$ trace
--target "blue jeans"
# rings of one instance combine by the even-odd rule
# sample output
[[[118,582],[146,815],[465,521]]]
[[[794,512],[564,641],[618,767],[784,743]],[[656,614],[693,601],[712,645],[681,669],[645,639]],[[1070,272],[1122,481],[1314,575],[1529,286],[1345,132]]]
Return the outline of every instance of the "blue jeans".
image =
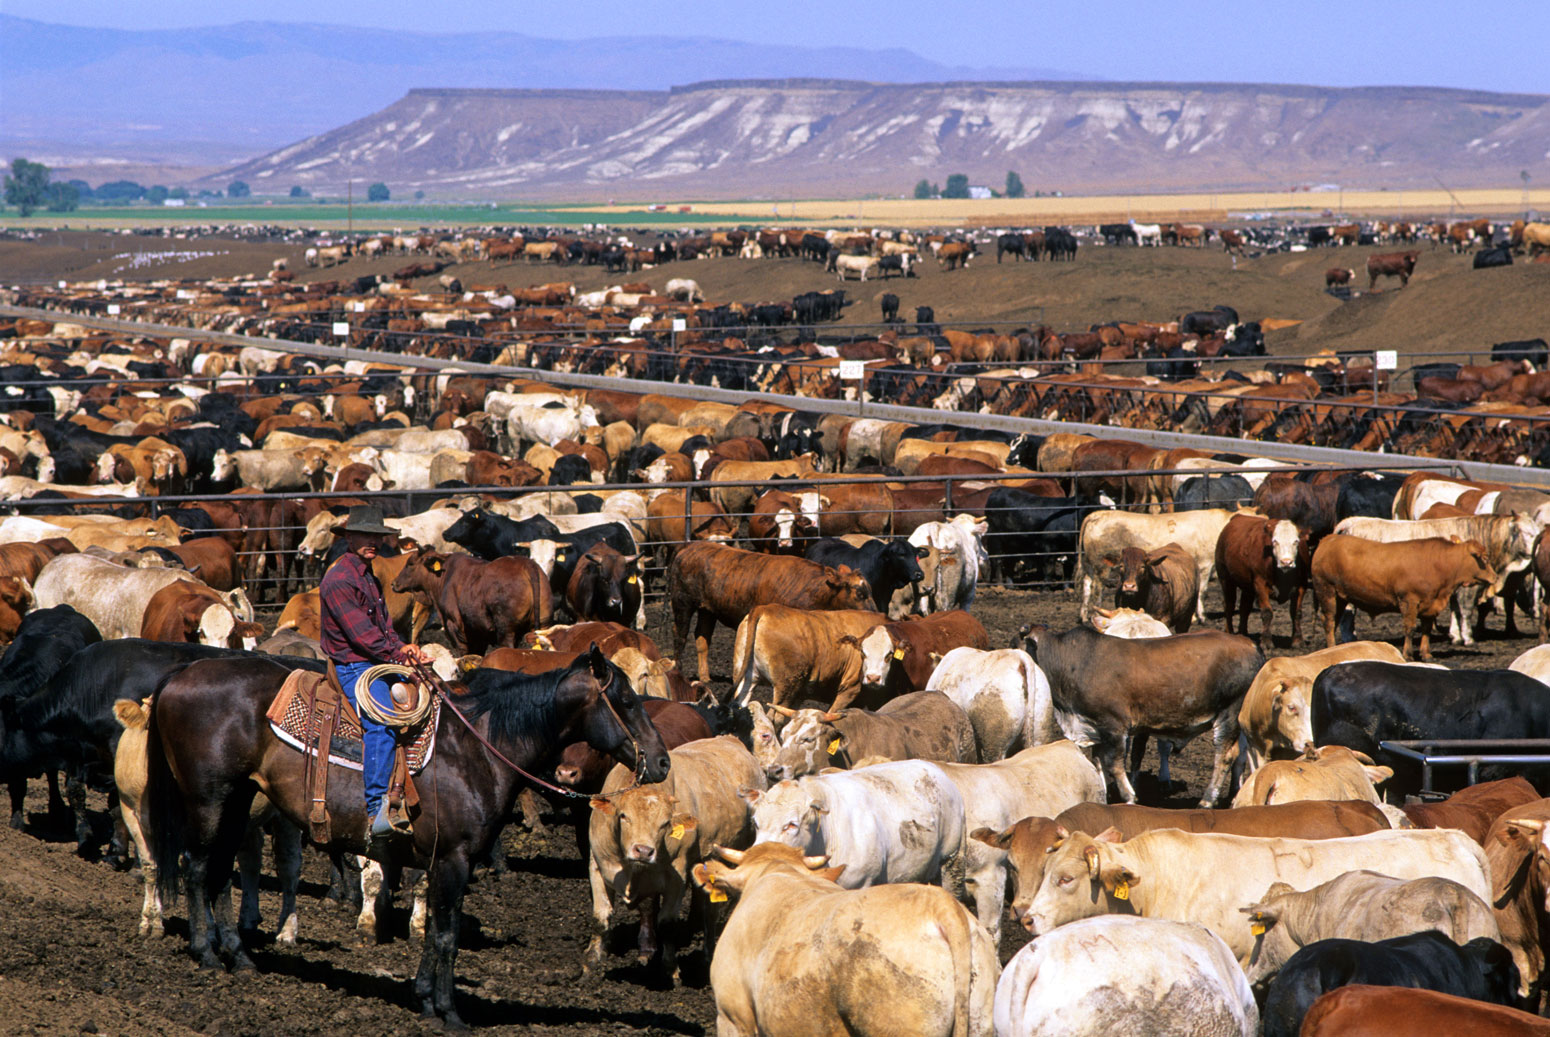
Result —
[[[363,729],[363,774],[367,823],[368,827],[377,814],[387,793],[394,759],[395,738],[390,728],[372,719],[359,709],[355,690],[356,682],[360,675],[375,664],[370,662],[352,663],[336,663],[335,667],[345,694],[357,709]],[[371,682],[369,692],[374,701],[385,708],[393,707],[389,681],[383,677]]]

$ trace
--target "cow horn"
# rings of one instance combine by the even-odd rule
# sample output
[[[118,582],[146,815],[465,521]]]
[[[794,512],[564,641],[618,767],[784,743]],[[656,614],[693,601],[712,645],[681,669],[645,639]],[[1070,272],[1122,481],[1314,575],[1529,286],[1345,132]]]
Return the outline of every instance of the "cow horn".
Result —
[[[719,856],[725,861],[735,866],[741,864],[746,852],[726,847],[718,844],[713,846],[714,853]]]
[[[1090,845],[1085,848],[1083,852],[1086,862],[1090,878],[1098,878],[1100,873],[1099,860],[1099,853],[1096,846]]]
[[[814,856],[804,856],[802,859],[805,866],[811,870],[816,870],[825,866],[829,860],[829,856],[825,854]]]
[[[834,723],[844,715],[842,713],[830,712],[825,712],[819,715],[819,719],[826,723]]]
[[[795,716],[797,711],[782,705],[772,703],[769,708],[773,711],[783,716],[790,718]]]
[[[1503,823],[1513,826],[1538,834],[1542,834],[1545,828],[1546,822],[1541,820],[1522,818],[1524,819],[1508,819]]]

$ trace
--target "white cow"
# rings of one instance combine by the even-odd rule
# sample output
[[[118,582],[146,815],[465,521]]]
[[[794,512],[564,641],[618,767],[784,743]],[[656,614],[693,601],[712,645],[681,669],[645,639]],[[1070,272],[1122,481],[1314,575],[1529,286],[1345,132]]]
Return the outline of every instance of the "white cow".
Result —
[[[551,445],[562,439],[580,440],[582,429],[599,426],[596,410],[590,405],[571,400],[539,406],[519,406],[512,409],[506,417],[506,434],[514,448],[523,443],[540,443]]]
[[[886,882],[937,882],[957,896],[962,888],[965,803],[957,788],[941,769],[931,763],[911,760],[874,765],[854,771],[840,771],[780,781],[762,793],[749,792],[756,830],[755,842],[782,842],[810,855],[828,855],[832,864],[846,867],[837,882],[849,890]]]
[[[965,805],[964,831],[1002,831],[1023,817],[1051,817],[1082,802],[1105,803],[1105,780],[1085,754],[1070,741],[1062,740],[1026,749],[1004,760],[986,764],[936,763],[958,789]],[[1006,851],[970,838],[964,842],[965,894],[973,901],[978,918],[998,942],[1008,879]],[[1058,809],[1056,814],[1044,813],[1048,809]]]
[[[672,278],[666,283],[664,294],[677,300],[690,303],[703,302],[705,298],[704,293],[695,280],[686,278]]]
[[[1484,851],[1467,833],[1454,829],[1379,831],[1360,836],[1322,840],[1188,833],[1175,829],[1154,829],[1125,842],[1113,828],[1095,837],[1076,832],[1049,855],[1043,879],[1023,918],[1031,934],[1041,937],[1075,920],[1101,914],[1129,914],[1201,924],[1223,939],[1240,962],[1247,961],[1258,939],[1241,907],[1257,902],[1274,883],[1285,882],[1294,890],[1306,890],[1353,870],[1372,869],[1402,880],[1434,876],[1451,879],[1483,899],[1490,900],[1491,879]]]
[[[1256,513],[1251,510],[1206,509],[1197,511],[1155,515],[1116,511],[1099,511],[1088,515],[1081,525],[1076,573],[1081,589],[1080,617],[1083,622],[1089,621],[1094,594],[1100,587],[1101,575],[1117,561],[1124,548],[1134,546],[1150,552],[1171,542],[1177,543],[1194,559],[1197,571],[1198,588],[1195,617],[1198,622],[1205,623],[1204,594],[1215,563],[1215,549],[1222,530],[1235,514]]]
[[[1160,224],[1144,224],[1131,220],[1131,226],[1136,233],[1138,246],[1161,246],[1162,241]]]
[[[181,569],[140,569],[117,564],[88,554],[68,554],[56,557],[45,565],[34,584],[35,607],[41,609],[67,603],[92,621],[105,639],[139,637],[146,607],[157,592],[172,583],[182,581],[204,586],[195,575]],[[221,596],[240,617],[240,606],[229,594]]]
[[[1010,648],[986,651],[970,647],[960,647],[950,650],[935,667],[926,686],[926,691],[940,691],[966,712],[974,728],[982,762],[988,763],[1005,758],[1015,747],[1043,745],[1061,736],[1055,718],[1048,679],[1025,651]]]
[[[1525,674],[1550,685],[1550,644],[1536,646],[1526,651],[1513,660],[1509,667],[1511,670]]]
[[[854,274],[858,276],[860,281],[866,281],[869,273],[876,277],[880,263],[879,258],[868,256],[855,256],[842,255],[835,257],[834,268],[838,279],[842,281],[847,280],[847,274]]]
[[[1253,1037],[1258,1026],[1258,1011],[1251,987],[1223,940],[1200,926],[1150,918],[1103,916],[1072,923],[1023,947],[1006,966],[998,982],[993,1011],[997,1037],[1114,1037],[1120,1033],[1174,1037],[1201,1034]]]
[[[988,556],[983,546],[983,538],[988,530],[988,522],[970,515],[960,514],[950,522],[927,522],[916,528],[907,539],[914,546],[932,546],[944,554],[953,554],[959,564],[938,565],[938,586],[933,588],[934,608],[941,611],[956,609],[968,610],[972,605],[976,594],[978,577],[982,566],[988,565]],[[944,586],[943,582],[958,574],[957,586]],[[922,612],[928,611],[922,604]]]
[[[1141,610],[1125,608],[1108,609],[1094,608],[1089,618],[1090,625],[1099,632],[1110,636],[1128,639],[1151,638],[1172,636],[1172,632],[1165,624]]]

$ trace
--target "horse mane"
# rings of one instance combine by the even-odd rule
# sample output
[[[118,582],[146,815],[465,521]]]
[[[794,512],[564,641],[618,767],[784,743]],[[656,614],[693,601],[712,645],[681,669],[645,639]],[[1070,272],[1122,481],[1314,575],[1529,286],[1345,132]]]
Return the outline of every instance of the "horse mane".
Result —
[[[536,675],[529,675],[500,670],[479,668],[470,673],[464,683],[468,694],[457,701],[458,706],[471,720],[487,715],[491,741],[507,743],[537,738],[553,744],[557,740],[563,723],[555,708],[555,691],[560,680],[574,670],[574,665],[567,668]]]

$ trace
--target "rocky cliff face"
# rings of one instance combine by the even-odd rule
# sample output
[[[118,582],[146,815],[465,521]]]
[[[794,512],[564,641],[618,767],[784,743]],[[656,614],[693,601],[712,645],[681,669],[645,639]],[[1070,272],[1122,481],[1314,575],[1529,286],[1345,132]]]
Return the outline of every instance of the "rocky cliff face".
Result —
[[[940,182],[953,172],[968,173],[972,182],[999,185],[1008,169],[1018,170],[1028,187],[1088,192],[1199,189],[1284,190],[1295,184],[1332,181],[1351,187],[1435,186],[1434,175],[1454,186],[1514,186],[1525,168],[1538,180],[1550,174],[1550,97],[1419,88],[1329,88],[1236,84],[968,83],[901,85],[818,80],[712,81],[662,92],[502,90],[416,90],[374,115],[231,169],[218,178],[334,191],[349,177],[456,198],[771,197],[905,193],[921,176]]]

